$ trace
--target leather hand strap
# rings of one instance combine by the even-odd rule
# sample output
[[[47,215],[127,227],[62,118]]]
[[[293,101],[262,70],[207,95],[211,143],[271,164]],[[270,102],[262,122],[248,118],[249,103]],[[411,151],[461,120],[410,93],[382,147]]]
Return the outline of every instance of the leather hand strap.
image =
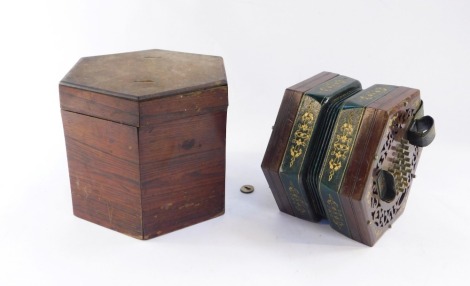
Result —
[[[431,116],[422,116],[423,105],[422,103],[416,115],[407,132],[407,136],[410,143],[416,146],[421,147],[425,147],[431,144],[435,137],[435,133],[434,120]]]

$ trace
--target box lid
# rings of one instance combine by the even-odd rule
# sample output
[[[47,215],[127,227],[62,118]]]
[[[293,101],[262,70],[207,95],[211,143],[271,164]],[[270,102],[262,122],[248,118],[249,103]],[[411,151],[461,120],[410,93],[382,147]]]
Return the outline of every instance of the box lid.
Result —
[[[78,62],[62,80],[59,85],[72,87],[136,101],[143,101],[161,97],[190,92],[227,84],[223,61],[221,57],[160,50],[150,50],[80,58]]]

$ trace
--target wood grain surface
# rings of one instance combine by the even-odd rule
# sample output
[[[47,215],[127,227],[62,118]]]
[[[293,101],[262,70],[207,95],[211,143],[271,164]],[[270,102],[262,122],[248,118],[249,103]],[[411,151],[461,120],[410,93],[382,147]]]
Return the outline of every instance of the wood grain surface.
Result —
[[[357,142],[358,150],[354,150],[348,170],[348,175],[345,177],[343,197],[344,206],[350,208],[349,212],[354,213],[355,217],[356,225],[360,233],[361,242],[369,246],[373,246],[385,230],[379,233],[375,232],[370,225],[370,204],[366,194],[372,189],[372,184],[375,179],[377,171],[375,167],[377,160],[381,160],[380,155],[380,150],[387,139],[386,137],[387,131],[390,128],[389,123],[392,116],[400,110],[405,108],[404,102],[410,103],[419,100],[419,90],[403,87],[399,87],[383,98],[369,105],[366,111],[373,110],[375,114],[370,117],[370,127],[360,132]],[[384,159],[388,161],[393,155],[391,151]]]
[[[226,123],[228,100],[227,85],[174,96],[157,98],[153,100],[139,102],[78,89],[66,86],[60,86],[60,95],[74,211],[76,216],[140,239],[147,239],[197,223],[223,214],[225,205],[225,153]]]
[[[138,102],[134,101],[117,98],[112,96],[100,93],[78,89],[62,85],[59,85],[60,103],[61,109],[91,116],[116,122],[138,127],[139,125],[139,106]]]
[[[144,237],[149,238],[218,216],[224,213],[225,184],[225,153],[227,94],[227,87],[219,87],[180,96],[164,98],[160,100],[143,102],[140,109],[142,125],[139,129],[139,137]]]
[[[142,227],[142,215],[139,166],[139,157],[137,135],[137,128],[130,126],[62,110],[62,115],[66,145],[74,214],[79,217],[106,227],[137,238],[142,238],[143,234]]]

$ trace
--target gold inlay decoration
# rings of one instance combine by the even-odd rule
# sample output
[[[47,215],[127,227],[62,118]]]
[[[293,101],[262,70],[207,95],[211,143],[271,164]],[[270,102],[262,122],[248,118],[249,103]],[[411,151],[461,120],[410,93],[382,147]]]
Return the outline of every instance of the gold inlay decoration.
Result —
[[[350,79],[343,77],[339,77],[332,79],[324,83],[319,86],[318,90],[322,92],[330,92],[346,84]]]
[[[305,214],[307,212],[304,201],[303,200],[299,191],[294,186],[292,182],[290,182],[289,188],[289,192],[291,196],[292,202],[296,210],[300,212],[301,214]]]
[[[368,91],[359,97],[360,99],[364,101],[368,101],[374,98],[383,94],[387,91],[387,88],[383,87],[375,87],[375,88],[369,91]]]
[[[345,162],[347,155],[351,148],[353,137],[354,128],[351,122],[351,118],[349,115],[346,122],[339,122],[339,133],[337,130],[335,140],[333,144],[333,149],[330,154],[330,157],[332,157],[329,162],[329,167],[330,171],[328,180],[331,181],[333,178],[336,172],[342,168]]]
[[[328,211],[330,221],[333,223],[340,229],[344,226],[344,218],[341,210],[339,205],[336,203],[331,195],[328,195],[327,204],[326,206]]]
[[[291,141],[291,146],[289,150],[291,158],[289,164],[291,169],[295,163],[296,159],[300,157],[304,152],[307,147],[311,137],[315,122],[319,111],[318,105],[311,101],[304,107],[306,108],[301,107],[302,109],[299,113],[296,121],[298,122]]]
[[[388,126],[391,127],[397,122],[397,120],[399,115],[400,114],[396,113],[389,119]]]

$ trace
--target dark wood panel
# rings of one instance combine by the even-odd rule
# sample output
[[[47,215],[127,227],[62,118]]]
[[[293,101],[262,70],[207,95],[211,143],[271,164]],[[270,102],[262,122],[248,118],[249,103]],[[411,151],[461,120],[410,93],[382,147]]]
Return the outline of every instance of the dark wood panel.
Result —
[[[380,236],[377,236],[369,226],[367,222],[369,219],[367,215],[368,208],[363,207],[369,203],[364,195],[371,187],[373,179],[374,165],[377,160],[376,157],[380,152],[381,147],[387,139],[385,135],[389,127],[388,123],[391,117],[400,109],[406,108],[401,103],[414,101],[419,94],[417,90],[404,87],[399,87],[386,96],[372,103],[366,108],[366,112],[374,112],[369,121],[362,123],[364,130],[360,131],[357,142],[357,146],[352,155],[351,160],[351,164],[348,169],[348,173],[343,183],[345,192],[342,195],[349,198],[349,202],[348,206],[352,208],[351,212],[354,213],[356,225],[360,233],[362,243],[370,246],[374,245]]]
[[[360,232],[361,238],[360,242],[368,246],[372,246],[375,244],[376,240],[371,234],[368,229],[367,220],[363,224],[361,220],[364,220],[366,216],[365,215],[364,211],[362,208],[362,203],[359,201],[355,200],[351,200],[350,203],[354,212],[356,216],[357,225]]]
[[[226,111],[228,105],[227,86],[220,86],[213,88],[199,91],[170,97],[161,98],[157,100],[145,101],[140,103],[140,118],[141,126],[148,126],[171,122],[176,119],[180,119],[186,117],[190,117],[197,116],[202,114],[220,111]]]
[[[194,153],[190,155],[177,156],[164,161],[149,161],[142,164],[142,197],[145,238],[153,237],[220,215],[224,212],[225,184],[225,148],[221,148],[210,151]]]
[[[355,217],[354,221],[360,237],[359,241],[370,246],[374,244],[367,232],[367,225],[364,220],[361,210],[357,208],[358,201],[362,199],[362,193],[368,178],[367,173],[370,171],[372,162],[374,162],[375,152],[379,143],[383,136],[384,130],[389,118],[382,113],[377,114],[376,108],[366,108],[366,113],[371,117],[366,119],[369,125],[363,125],[359,131],[355,149],[351,156],[347,172],[345,175],[341,195],[349,200],[349,204],[344,203],[345,208],[351,208],[350,212],[354,213]],[[392,94],[397,91],[395,90]]]
[[[142,126],[139,130],[139,140],[141,143],[140,154],[142,164],[157,161],[164,161],[173,158],[199,153],[209,152],[208,151],[225,147],[226,123],[226,111],[218,111],[220,112],[208,113],[197,116],[185,117],[168,122],[164,124],[159,124],[148,126]]]
[[[361,124],[357,135],[357,139],[354,148],[351,152],[351,157],[346,170],[340,192],[340,199],[349,227],[351,234],[351,238],[362,243],[364,239],[359,227],[359,223],[357,220],[358,216],[356,215],[353,207],[350,201],[350,193],[354,187],[354,180],[358,178],[358,172],[362,170],[357,167],[361,164],[367,150],[369,150],[368,143],[372,134],[374,131],[375,109],[365,108]]]
[[[369,105],[366,109],[367,113],[370,109],[374,114],[368,126],[364,126],[364,130],[359,131],[356,145],[358,145],[352,154],[351,152],[350,164],[343,183],[346,195],[356,200],[360,200],[362,196],[362,192],[367,181],[371,166],[371,162],[374,162],[375,153],[383,137],[389,117],[388,112],[385,110],[391,106],[387,106],[388,102],[399,100],[405,90],[403,88],[399,87],[386,96]]]
[[[142,124],[139,130],[139,141],[144,235],[146,239],[167,233],[223,214],[225,197],[225,153],[227,94],[226,86],[179,96],[141,103]]]
[[[62,85],[59,85],[60,101],[61,109],[112,121],[134,126],[139,126],[139,111],[138,102],[115,97],[90,91],[82,90]]]
[[[142,238],[142,217],[137,132],[137,128],[62,110],[62,115],[66,144],[73,204],[75,215],[82,218],[98,224],[138,238]]]

